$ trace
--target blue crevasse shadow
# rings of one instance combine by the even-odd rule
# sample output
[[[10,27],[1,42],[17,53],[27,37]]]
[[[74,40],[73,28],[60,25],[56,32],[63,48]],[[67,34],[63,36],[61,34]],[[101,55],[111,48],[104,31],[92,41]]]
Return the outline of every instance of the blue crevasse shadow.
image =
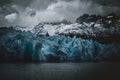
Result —
[[[79,38],[74,37],[74,38],[67,37],[63,36],[57,36],[59,35],[53,36],[45,36],[39,35],[37,36],[30,32],[16,32],[12,33],[8,33],[2,36],[0,36],[0,61],[49,61],[47,62],[52,61],[90,61],[103,60],[108,58],[112,56],[119,56],[120,52],[120,43],[103,44],[92,40],[87,40]]]

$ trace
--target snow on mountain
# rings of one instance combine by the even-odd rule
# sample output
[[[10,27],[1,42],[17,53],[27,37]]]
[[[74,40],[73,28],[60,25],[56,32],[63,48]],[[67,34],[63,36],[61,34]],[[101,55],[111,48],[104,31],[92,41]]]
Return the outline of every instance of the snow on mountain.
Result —
[[[113,34],[116,33],[120,34],[119,29],[117,28],[115,29],[114,27],[108,28],[104,28],[102,24],[95,24],[94,27],[92,27],[93,23],[92,21],[91,23],[87,23],[81,24],[76,23],[67,25],[65,24],[56,25],[48,24],[40,24],[36,26],[35,27],[33,30],[34,33],[39,34],[44,34],[49,33],[50,37],[51,36],[58,34],[71,34],[69,33],[76,34],[84,35],[91,36],[89,35],[93,36],[97,36],[98,33],[102,33],[109,32],[109,34]],[[108,34],[104,35],[101,36],[107,36]]]
[[[93,15],[85,15],[87,14],[84,15],[80,17],[75,21],[77,22],[72,24],[68,24],[62,23],[53,25],[53,23],[40,23],[32,29],[32,32],[36,34],[45,34],[43,35],[49,34],[50,36],[57,35],[76,36],[80,36],[78,37],[84,36],[86,38],[93,37],[97,38],[104,37],[110,37],[115,35],[116,37],[117,35],[120,36],[120,21],[119,23],[120,19],[119,16],[114,15],[116,14],[110,14],[106,16],[102,16],[98,15],[99,16]]]
[[[0,61],[92,61],[110,59],[115,59],[120,57],[120,18],[113,14],[109,14],[111,15],[106,16],[86,15],[80,16],[74,24],[70,23],[59,22],[53,23],[40,23],[37,25],[32,29],[28,27],[19,27],[21,26],[9,27],[10,28],[4,27],[0,28],[0,53]],[[103,41],[107,39],[113,41],[110,43],[102,43],[94,39],[102,39]],[[117,41],[113,40],[118,40],[118,43]]]
[[[37,33],[35,34],[40,34],[47,33],[48,32],[50,36],[57,35],[55,34],[68,33],[83,33],[82,30],[83,32],[83,27],[84,28],[86,27],[84,25],[80,25],[77,23],[73,24],[68,24],[70,25],[62,24],[57,25],[47,24],[40,24],[36,26],[35,27],[33,30],[33,32]],[[44,31],[44,32],[43,33],[43,31]],[[82,28],[82,29],[81,29],[81,28]]]

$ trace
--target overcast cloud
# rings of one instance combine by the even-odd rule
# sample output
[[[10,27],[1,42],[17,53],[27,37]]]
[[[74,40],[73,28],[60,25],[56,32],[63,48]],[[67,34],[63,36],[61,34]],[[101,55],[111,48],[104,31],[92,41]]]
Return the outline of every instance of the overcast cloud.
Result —
[[[33,26],[39,23],[40,22],[50,22],[59,21],[65,19],[66,19],[72,22],[75,22],[76,18],[83,14],[87,13],[90,14],[98,14],[105,15],[109,13],[114,12],[118,14],[120,14],[120,4],[119,6],[120,0],[0,0],[0,26],[15,25],[29,26]]]

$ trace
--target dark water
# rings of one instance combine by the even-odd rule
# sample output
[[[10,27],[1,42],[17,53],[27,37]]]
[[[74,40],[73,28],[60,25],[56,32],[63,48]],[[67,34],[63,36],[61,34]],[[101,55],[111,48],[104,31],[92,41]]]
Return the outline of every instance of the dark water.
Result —
[[[120,62],[99,62],[95,63],[1,63],[0,66],[0,80],[120,80]]]

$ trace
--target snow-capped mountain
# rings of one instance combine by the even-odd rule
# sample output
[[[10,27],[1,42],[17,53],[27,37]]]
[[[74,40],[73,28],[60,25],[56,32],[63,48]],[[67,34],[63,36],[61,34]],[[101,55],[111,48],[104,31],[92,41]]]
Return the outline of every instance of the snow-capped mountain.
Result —
[[[57,35],[64,35],[73,37],[74,36],[86,38],[107,38],[111,37],[115,36],[113,37],[118,36],[116,37],[120,36],[120,20],[119,16],[116,16],[116,15],[112,13],[113,14],[110,14],[106,16],[102,16],[98,15],[99,16],[94,15],[90,15],[84,14],[84,15],[79,17],[76,21],[76,23],[72,24],[68,24],[62,23],[53,25],[55,24],[51,23],[40,23],[33,28],[32,31],[33,32],[36,34],[42,34],[44,35],[49,34],[50,36]]]
[[[115,18],[115,15],[111,14],[112,15],[104,16],[105,17],[99,16],[94,16],[84,15],[78,18],[74,24],[70,23],[63,22],[49,23],[40,23],[33,28],[32,30],[28,31],[27,31],[26,27],[6,27],[0,28],[0,53],[0,61],[92,61],[110,59],[118,58],[119,60],[120,54],[120,19],[117,15]],[[108,42],[111,41],[110,43]]]

